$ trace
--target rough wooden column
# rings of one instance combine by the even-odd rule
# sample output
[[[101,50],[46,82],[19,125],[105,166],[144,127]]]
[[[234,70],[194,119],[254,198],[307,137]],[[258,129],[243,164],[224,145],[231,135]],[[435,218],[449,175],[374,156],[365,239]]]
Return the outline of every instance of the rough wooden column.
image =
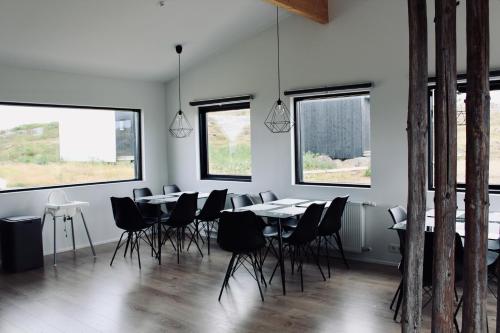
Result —
[[[490,110],[489,91],[489,0],[467,0],[466,4],[467,40],[467,86],[466,109],[466,184],[465,206],[466,214],[465,233],[464,301],[462,333],[487,332],[486,314],[487,270],[486,261],[489,199],[488,194],[489,160],[489,114]]]
[[[456,0],[435,0],[436,18],[435,22],[436,40],[436,66],[437,82],[434,111],[435,165],[434,171],[435,187],[435,219],[434,242],[433,297],[432,332],[454,332],[454,298],[455,246],[456,216],[457,142],[457,121],[456,98],[457,80],[456,57]]]
[[[426,0],[408,0],[409,34],[409,96],[407,128],[408,144],[408,195],[406,245],[404,263],[404,271],[402,332],[419,332],[421,327],[422,291],[423,258],[425,223],[426,199],[427,136],[428,116],[428,96],[427,91],[428,71],[427,38],[427,15]]]

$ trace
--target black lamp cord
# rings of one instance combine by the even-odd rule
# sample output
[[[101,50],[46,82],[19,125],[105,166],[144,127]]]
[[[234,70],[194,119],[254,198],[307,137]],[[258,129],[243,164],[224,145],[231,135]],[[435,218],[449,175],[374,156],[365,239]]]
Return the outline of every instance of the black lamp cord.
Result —
[[[179,106],[179,111],[181,111],[181,55],[182,54],[178,53],[178,88]]]
[[[280,42],[279,23],[279,7],[276,7],[276,18],[277,30],[276,28],[277,34],[277,65],[278,85],[278,100],[280,100],[281,96],[281,84],[280,79],[281,81],[280,68]]]

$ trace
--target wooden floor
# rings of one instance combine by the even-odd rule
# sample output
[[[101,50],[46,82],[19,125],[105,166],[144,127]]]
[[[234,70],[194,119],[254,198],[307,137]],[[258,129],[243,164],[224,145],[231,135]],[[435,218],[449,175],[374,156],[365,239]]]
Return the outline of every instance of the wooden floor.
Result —
[[[166,247],[161,268],[150,256],[146,246],[142,247],[142,270],[139,270],[136,258],[117,256],[113,268],[109,265],[114,245],[104,245],[96,248],[99,256],[95,259],[91,257],[88,249],[79,250],[75,258],[71,252],[59,255],[58,268],[51,267],[51,258],[47,256],[45,269],[16,274],[0,274],[0,332],[247,332],[385,332],[400,332],[400,325],[392,320],[393,313],[388,307],[399,280],[399,273],[392,267],[353,262],[349,271],[336,261],[333,277],[324,283],[315,265],[305,265],[305,293],[300,292],[300,282],[298,276],[287,275],[288,294],[282,297],[279,276],[265,291],[265,302],[261,302],[256,283],[245,270],[239,270],[230,281],[230,291],[224,292],[221,302],[217,301],[219,290],[230,255],[215,248],[210,257],[201,258],[195,251],[181,255],[181,264],[177,265],[175,256],[171,248]],[[490,294],[489,305],[490,331],[494,331],[495,300]],[[425,309],[424,326],[429,329],[429,306]],[[265,272],[268,276],[273,265],[269,260]]]

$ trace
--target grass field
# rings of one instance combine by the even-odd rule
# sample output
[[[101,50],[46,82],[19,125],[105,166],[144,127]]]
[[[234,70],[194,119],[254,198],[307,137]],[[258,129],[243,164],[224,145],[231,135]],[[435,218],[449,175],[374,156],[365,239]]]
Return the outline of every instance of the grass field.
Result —
[[[24,125],[8,130],[0,131],[0,190],[38,187],[120,180],[127,180],[135,178],[135,170],[133,162],[124,161],[115,163],[97,162],[69,162],[61,161],[59,157],[59,132],[58,123]]]
[[[313,183],[330,183],[366,185],[370,185],[371,180],[370,157],[361,157],[345,160],[333,159],[328,156],[317,154],[310,152],[306,152],[303,156],[303,181]]]
[[[208,135],[208,149],[209,173],[213,175],[236,175],[251,176],[251,149],[250,126],[250,110],[243,110],[241,111],[228,111],[221,114],[215,113],[211,115],[207,115]],[[223,117],[224,119],[218,118]]]

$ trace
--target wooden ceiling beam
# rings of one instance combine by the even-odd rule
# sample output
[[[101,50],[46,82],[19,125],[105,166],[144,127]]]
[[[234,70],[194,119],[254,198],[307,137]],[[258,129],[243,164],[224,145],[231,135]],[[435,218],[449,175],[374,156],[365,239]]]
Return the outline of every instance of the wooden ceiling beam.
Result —
[[[329,22],[328,0],[264,0],[270,3],[285,9],[291,12],[305,17],[322,24],[328,24]]]

